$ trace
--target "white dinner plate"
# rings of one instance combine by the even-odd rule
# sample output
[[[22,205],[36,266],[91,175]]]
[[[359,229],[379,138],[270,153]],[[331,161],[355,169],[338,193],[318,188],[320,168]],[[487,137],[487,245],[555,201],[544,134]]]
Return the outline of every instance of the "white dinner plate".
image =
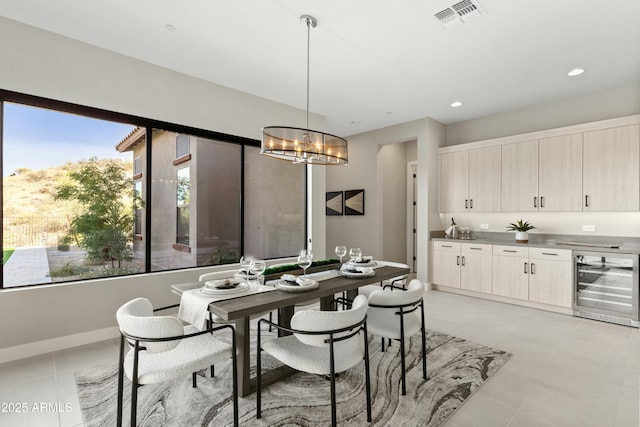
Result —
[[[320,283],[314,280],[313,283],[303,286],[297,285],[299,286],[289,284],[289,283],[283,280],[278,280],[274,286],[278,289],[287,292],[303,292],[317,288]]]
[[[203,294],[210,295],[226,295],[240,293],[247,291],[249,288],[249,284],[245,282],[241,282],[236,286],[232,288],[216,288],[209,286],[203,286],[200,290]]]
[[[375,271],[372,271],[369,273],[353,272],[341,270],[340,269],[339,274],[342,276],[349,278],[365,278],[375,276]]]
[[[354,262],[348,261],[347,264],[349,265],[363,267],[372,267],[377,265],[375,261],[373,260],[366,262],[359,263],[361,262]]]

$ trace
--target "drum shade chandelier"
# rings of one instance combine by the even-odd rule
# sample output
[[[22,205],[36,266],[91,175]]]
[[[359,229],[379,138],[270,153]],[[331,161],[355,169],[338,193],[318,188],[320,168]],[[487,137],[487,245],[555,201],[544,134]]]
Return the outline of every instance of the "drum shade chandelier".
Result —
[[[306,128],[300,128],[280,126],[269,126],[262,128],[261,154],[280,159],[288,160],[294,163],[301,163],[325,165],[339,165],[348,163],[348,142],[343,138],[322,132],[309,129],[309,67],[310,33],[311,28],[317,27],[317,20],[309,15],[303,15],[299,18],[307,25],[307,71]]]

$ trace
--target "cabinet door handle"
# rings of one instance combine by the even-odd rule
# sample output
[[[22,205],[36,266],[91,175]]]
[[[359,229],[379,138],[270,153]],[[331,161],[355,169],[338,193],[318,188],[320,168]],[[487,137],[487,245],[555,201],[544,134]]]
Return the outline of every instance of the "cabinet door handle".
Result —
[[[462,266],[465,266],[465,258],[466,257],[462,256]]]
[[[465,199],[465,209],[468,209],[468,199]]]
[[[544,197],[542,196],[540,196],[540,207],[544,207]]]
[[[460,256],[457,256],[457,265],[460,265]]]
[[[585,207],[589,207],[589,195],[585,195]]]
[[[441,247],[446,248],[452,248],[452,246],[450,245],[441,245]]]
[[[533,263],[532,262],[530,267],[531,275],[535,274],[535,264]]]
[[[475,250],[482,250],[482,248],[472,247],[471,247],[468,249]]]
[[[528,272],[528,264],[526,261],[524,264],[524,273],[527,274]]]
[[[470,207],[472,210],[473,206],[473,199],[470,199]]]
[[[534,197],[534,207],[538,207],[537,204],[537,197],[538,196]]]
[[[543,252],[540,254],[545,255],[558,256],[558,254],[556,253],[549,253]]]
[[[513,253],[517,253],[517,251],[515,250],[503,250],[503,252]]]

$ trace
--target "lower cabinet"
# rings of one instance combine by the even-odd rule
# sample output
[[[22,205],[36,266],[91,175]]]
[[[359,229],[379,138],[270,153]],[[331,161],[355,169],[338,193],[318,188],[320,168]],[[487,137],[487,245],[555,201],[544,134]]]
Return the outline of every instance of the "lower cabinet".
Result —
[[[535,302],[570,308],[572,304],[572,255],[570,250],[551,250],[539,248],[529,248],[530,273],[529,278],[529,300]]]
[[[434,246],[434,263],[433,282],[438,285],[459,288],[478,292],[491,293],[491,261],[492,245],[452,242],[445,242],[435,241]]]
[[[528,246],[479,244],[448,241],[433,241],[433,275],[432,280],[435,285],[444,286],[519,300],[566,308],[572,308],[572,250],[547,248],[529,248]]]
[[[433,282],[439,285],[460,288],[460,268],[461,264],[460,243],[456,242],[447,242],[435,241],[433,247],[434,266],[433,277]]]
[[[528,253],[529,249],[527,247],[505,246],[501,246],[493,245],[493,267],[492,294],[517,299],[528,300],[529,296],[529,276]]]
[[[461,265],[460,288],[473,291],[485,293],[491,293],[492,289],[492,245],[483,244],[461,243]]]

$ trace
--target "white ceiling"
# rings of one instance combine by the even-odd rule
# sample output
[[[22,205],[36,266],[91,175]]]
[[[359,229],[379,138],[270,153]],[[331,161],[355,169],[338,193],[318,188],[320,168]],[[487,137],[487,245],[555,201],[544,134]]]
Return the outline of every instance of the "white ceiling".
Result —
[[[434,0],[31,0],[0,0],[0,15],[59,34],[219,84],[304,109],[306,105],[306,56],[307,28],[298,18],[303,14],[312,14],[319,22],[311,32],[310,111],[327,116],[327,132],[346,136],[427,116],[448,124],[624,85],[640,82],[640,0],[477,0],[487,13],[452,29],[446,29],[432,15],[456,1]],[[579,77],[569,78],[566,73],[575,66],[587,70]],[[459,109],[449,107],[457,99],[464,103]],[[170,23],[176,31],[164,29]]]

